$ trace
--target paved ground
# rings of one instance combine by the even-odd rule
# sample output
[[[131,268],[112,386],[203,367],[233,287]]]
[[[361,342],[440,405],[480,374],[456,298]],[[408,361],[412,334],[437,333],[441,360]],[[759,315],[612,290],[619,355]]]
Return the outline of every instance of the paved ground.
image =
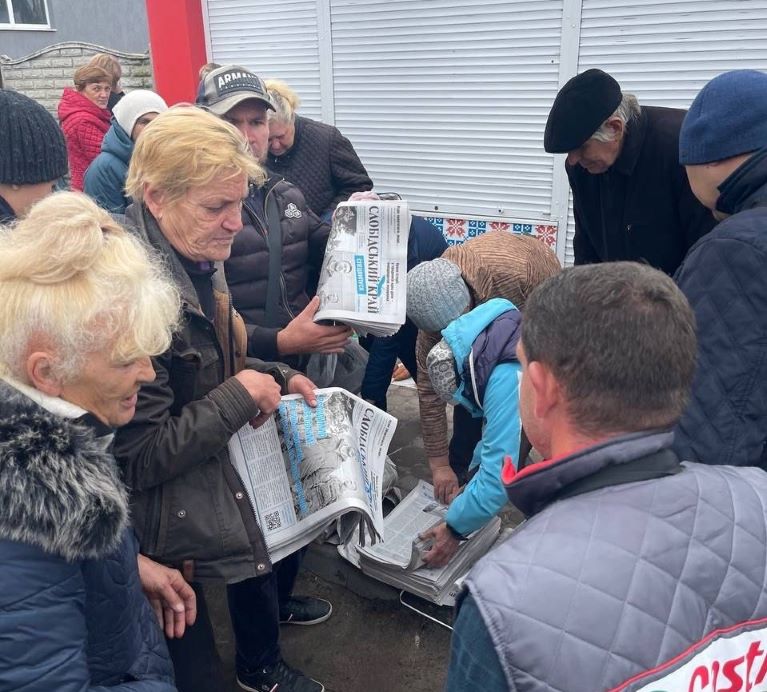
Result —
[[[328,622],[312,627],[283,626],[282,644],[286,660],[324,683],[328,692],[436,692],[443,688],[448,658],[450,631],[408,610],[397,601],[398,592],[370,580],[347,564],[328,546],[312,547],[295,592],[325,597],[334,604],[334,614]],[[395,386],[390,388],[389,409],[400,420],[389,453],[399,468],[401,489],[407,493],[419,479],[430,479],[419,430],[417,397],[414,390]],[[232,679],[232,690],[239,689],[234,682],[233,662],[234,652],[224,595],[220,589],[210,592],[211,610],[223,659]]]

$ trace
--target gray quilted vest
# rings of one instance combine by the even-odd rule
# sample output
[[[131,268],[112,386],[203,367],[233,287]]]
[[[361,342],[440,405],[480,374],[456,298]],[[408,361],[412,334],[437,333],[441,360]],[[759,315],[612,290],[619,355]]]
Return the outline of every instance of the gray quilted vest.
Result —
[[[512,502],[534,514],[504,543],[476,564],[466,582],[492,639],[511,691],[596,692],[600,690],[701,691],[753,689],[767,690],[767,475],[762,469],[684,464],[679,474],[606,487],[556,501],[569,484],[608,466],[627,462],[670,447],[671,433],[630,435],[559,461],[524,470],[508,487]]]

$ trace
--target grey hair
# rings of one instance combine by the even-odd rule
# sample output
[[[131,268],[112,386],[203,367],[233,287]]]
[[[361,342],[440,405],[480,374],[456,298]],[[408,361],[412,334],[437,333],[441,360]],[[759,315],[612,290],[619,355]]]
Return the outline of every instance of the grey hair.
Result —
[[[614,118],[620,119],[627,128],[631,120],[638,118],[641,112],[641,107],[635,95],[624,92],[621,102],[618,107],[590,138],[602,142],[607,142],[615,140],[615,133],[611,128],[607,127],[607,120]]]

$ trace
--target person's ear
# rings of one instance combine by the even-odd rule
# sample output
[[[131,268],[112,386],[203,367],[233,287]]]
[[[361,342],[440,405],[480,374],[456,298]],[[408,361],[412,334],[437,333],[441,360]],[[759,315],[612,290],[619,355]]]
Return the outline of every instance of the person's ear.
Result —
[[[536,418],[540,420],[547,418],[553,409],[557,406],[561,399],[561,392],[559,384],[550,369],[542,363],[537,361],[528,363],[526,374],[535,397],[533,412]]]
[[[62,388],[61,382],[59,378],[56,374],[55,363],[55,359],[50,353],[43,351],[34,351],[27,356],[26,365],[26,372],[28,380],[31,386],[40,391],[51,396],[57,397],[61,394]]]
[[[608,127],[614,136],[614,141],[620,141],[625,133],[625,124],[622,119],[615,117],[610,117],[607,122]]]
[[[143,191],[143,202],[154,218],[159,221],[162,217],[163,211],[167,205],[166,194],[156,186],[150,183],[145,183]]]

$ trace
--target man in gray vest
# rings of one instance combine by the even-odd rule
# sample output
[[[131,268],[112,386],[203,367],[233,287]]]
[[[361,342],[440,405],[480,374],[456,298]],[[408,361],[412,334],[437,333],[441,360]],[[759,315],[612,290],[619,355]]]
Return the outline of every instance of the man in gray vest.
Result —
[[[509,539],[478,562],[466,580],[455,625],[447,688],[449,692],[648,690],[765,690],[767,675],[767,474],[756,468],[712,466],[680,461],[672,449],[673,428],[686,404],[694,370],[696,351],[695,320],[687,300],[669,277],[645,265],[621,262],[570,268],[541,284],[527,300],[518,357],[523,369],[520,397],[521,419],[529,439],[547,460],[517,472],[507,463],[503,479],[509,499],[529,518]]]

